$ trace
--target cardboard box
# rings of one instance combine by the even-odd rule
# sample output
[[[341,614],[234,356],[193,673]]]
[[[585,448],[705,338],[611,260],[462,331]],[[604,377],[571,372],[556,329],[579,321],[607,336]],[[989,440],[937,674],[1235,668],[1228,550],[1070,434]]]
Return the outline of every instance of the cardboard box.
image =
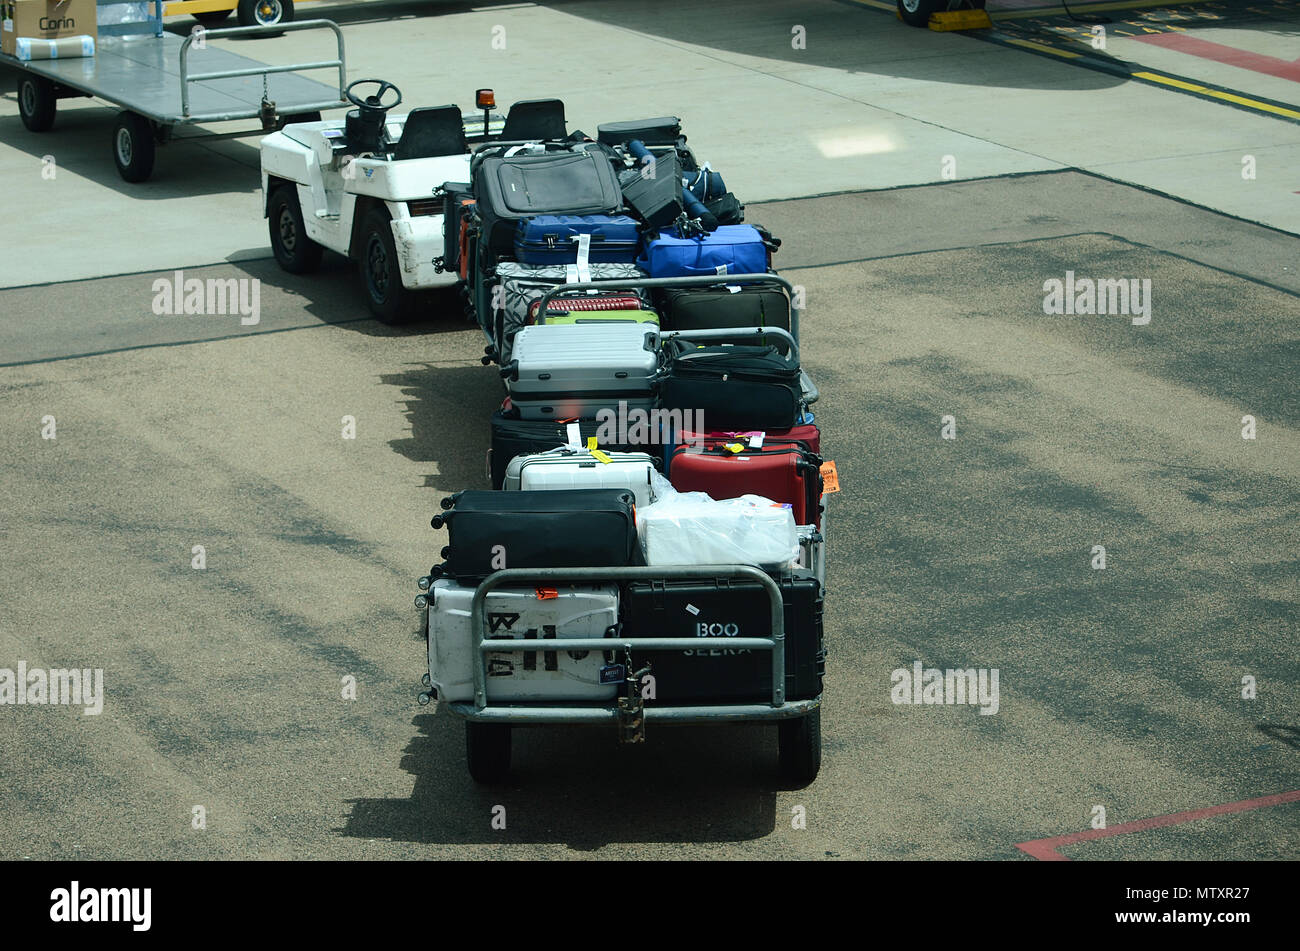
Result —
[[[96,0],[0,0],[0,8],[3,14],[0,25],[0,50],[10,55],[16,55],[16,38],[21,37],[48,40],[81,35],[97,37]]]

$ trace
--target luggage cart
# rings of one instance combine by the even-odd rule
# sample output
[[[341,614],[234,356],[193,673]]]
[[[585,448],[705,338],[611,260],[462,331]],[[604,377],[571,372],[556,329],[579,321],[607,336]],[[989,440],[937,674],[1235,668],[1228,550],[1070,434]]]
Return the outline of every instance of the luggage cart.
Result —
[[[163,0],[152,0],[149,19],[132,23],[106,24],[100,28],[93,57],[23,61],[9,54],[0,54],[0,63],[17,68],[19,112],[25,127],[34,132],[48,131],[54,123],[58,99],[83,96],[97,98],[121,108],[112,132],[112,155],[119,173],[127,182],[144,182],[152,173],[157,145],[193,138],[214,139],[260,134],[283,126],[286,122],[319,119],[321,110],[345,107],[346,70],[343,35],[337,24],[327,20],[310,20],[267,27],[246,27],[194,32],[183,38],[164,31],[162,21]],[[333,31],[338,48],[335,59],[274,65],[209,45],[211,40],[243,36],[273,35],[312,29]],[[175,135],[179,127],[243,119],[259,119],[258,127],[245,131]],[[296,74],[305,70],[337,70],[338,87]]]
[[[766,572],[749,565],[711,565],[707,566],[507,569],[494,572],[477,586],[471,604],[470,627],[474,657],[474,702],[454,701],[447,704],[450,712],[466,721],[467,758],[470,774],[478,783],[500,782],[509,774],[512,727],[546,724],[615,725],[621,743],[643,742],[647,724],[678,725],[736,722],[776,722],[782,777],[803,786],[814,781],[821,761],[820,696],[790,701],[785,698],[785,639],[784,604],[780,588]],[[724,579],[759,582],[769,599],[771,635],[763,637],[566,638],[562,640],[508,638],[490,634],[485,601],[492,590],[508,585],[583,582],[706,580]],[[767,703],[660,705],[642,698],[642,677],[653,669],[653,663],[633,671],[631,654],[704,649],[764,650],[772,652],[772,697]],[[568,651],[614,651],[624,658],[621,681],[626,693],[614,702],[572,702],[488,703],[488,653],[553,651],[558,648]],[[422,593],[415,602],[425,613],[427,637],[429,597]],[[428,691],[418,695],[422,705],[436,698]]]

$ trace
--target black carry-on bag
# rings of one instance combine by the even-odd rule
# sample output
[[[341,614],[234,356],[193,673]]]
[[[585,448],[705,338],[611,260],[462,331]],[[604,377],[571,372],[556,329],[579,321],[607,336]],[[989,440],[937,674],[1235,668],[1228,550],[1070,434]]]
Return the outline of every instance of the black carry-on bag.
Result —
[[[482,222],[482,234],[492,251],[508,255],[513,253],[514,239],[519,221],[541,215],[614,215],[622,208],[623,201],[615,169],[605,156],[596,152],[552,151],[548,152],[487,157],[474,172],[474,195]]]
[[[481,579],[495,571],[508,568],[622,567],[638,563],[640,551],[635,523],[635,500],[632,492],[622,489],[561,490],[533,491],[466,490],[446,498],[441,503],[443,510],[430,521],[434,528],[448,527],[450,540],[442,552],[445,563],[433,571],[434,576],[449,575],[461,581]]]
[[[802,392],[800,368],[795,358],[781,354],[775,346],[722,345],[698,346],[685,339],[671,338],[663,346],[666,363],[659,372],[660,407],[702,412],[710,429],[787,429],[796,425],[802,413]]]

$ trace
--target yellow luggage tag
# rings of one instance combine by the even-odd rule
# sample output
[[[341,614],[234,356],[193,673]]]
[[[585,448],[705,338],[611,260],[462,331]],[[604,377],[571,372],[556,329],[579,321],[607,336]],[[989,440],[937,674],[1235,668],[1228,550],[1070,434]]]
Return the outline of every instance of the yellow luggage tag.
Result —
[[[595,459],[603,464],[608,464],[612,463],[612,458],[607,454],[597,448],[597,438],[594,436],[587,438],[587,450]]]

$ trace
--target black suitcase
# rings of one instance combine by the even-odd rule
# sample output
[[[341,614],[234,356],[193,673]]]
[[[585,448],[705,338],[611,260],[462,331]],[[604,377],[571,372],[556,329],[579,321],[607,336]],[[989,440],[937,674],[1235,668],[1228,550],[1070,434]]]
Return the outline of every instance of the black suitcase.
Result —
[[[619,175],[624,201],[628,208],[651,229],[665,228],[673,223],[683,212],[680,162],[674,153],[662,153],[655,157],[653,168],[653,177],[647,177],[639,166],[625,171]]]
[[[506,470],[511,460],[517,456],[552,450],[568,443],[566,424],[550,420],[525,420],[514,418],[502,410],[497,410],[491,418],[491,443],[488,466],[492,489],[501,489],[504,483]],[[600,449],[613,452],[647,452],[655,456],[662,447],[651,442],[655,437],[647,431],[645,443],[598,443]],[[595,420],[583,420],[577,423],[581,436],[581,443],[585,448],[588,438],[596,436],[601,424]]]
[[[801,377],[798,363],[772,346],[696,346],[685,339],[669,339],[664,348],[667,364],[659,373],[660,404],[662,408],[701,411],[708,430],[789,429],[797,424],[803,410]]]
[[[544,153],[489,157],[479,164],[474,174],[474,195],[482,222],[482,232],[491,250],[509,256],[513,251],[513,239],[520,220],[540,215],[575,215],[616,214],[621,211],[623,200],[614,168],[606,157],[597,152],[552,151]]]
[[[705,581],[659,582],[629,582],[622,601],[623,635],[631,639],[642,637],[750,637],[771,635],[769,600],[758,583],[718,579]],[[634,664],[650,663],[655,686],[655,703],[684,703],[769,702],[771,698],[771,653],[765,650],[745,651],[715,650],[634,652]],[[824,664],[822,587],[815,576],[796,576],[779,580],[784,605],[786,690],[786,700],[813,699],[821,694]]]
[[[661,288],[655,296],[661,317],[661,328],[665,330],[688,330],[742,327],[775,327],[789,332],[791,328],[791,302],[783,287],[765,285],[733,285],[718,285],[709,287]]]
[[[442,268],[446,272],[458,272],[460,265],[460,244],[461,222],[464,209],[464,202],[474,200],[470,184],[446,182],[441,187],[444,197],[443,211],[444,248]]]
[[[639,140],[647,146],[671,146],[676,144],[681,136],[680,118],[675,117],[661,117],[649,119],[614,122],[598,125],[598,142],[607,145],[621,145],[632,140]]]
[[[503,568],[619,567],[638,564],[640,551],[635,523],[635,501],[632,492],[620,489],[515,491],[465,490],[441,501],[443,510],[430,521],[434,528],[448,527],[451,543],[443,550],[444,564],[432,572],[436,575],[449,575],[461,581],[480,579]]]

